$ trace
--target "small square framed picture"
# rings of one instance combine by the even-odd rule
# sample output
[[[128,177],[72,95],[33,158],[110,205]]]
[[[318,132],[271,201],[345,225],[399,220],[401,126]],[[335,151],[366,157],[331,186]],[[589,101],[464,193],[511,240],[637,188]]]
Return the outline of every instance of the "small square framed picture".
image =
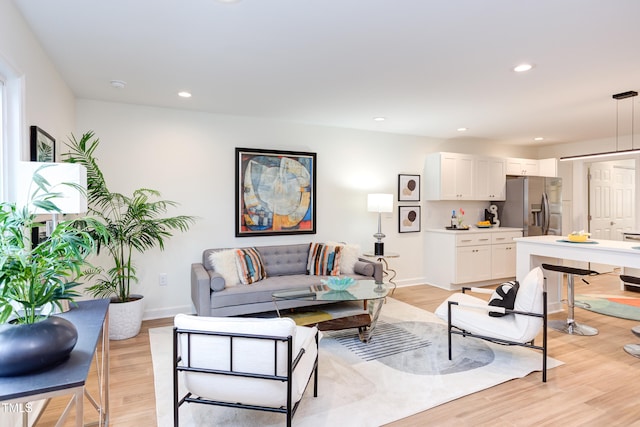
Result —
[[[398,176],[398,201],[420,201],[420,175],[400,174]]]
[[[421,221],[421,206],[399,206],[399,233],[421,232],[420,220]]]

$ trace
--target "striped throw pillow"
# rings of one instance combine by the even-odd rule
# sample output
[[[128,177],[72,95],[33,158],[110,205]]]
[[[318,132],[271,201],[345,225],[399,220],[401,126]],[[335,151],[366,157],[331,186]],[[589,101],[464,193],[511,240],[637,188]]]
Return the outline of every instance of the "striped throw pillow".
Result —
[[[310,248],[307,265],[307,273],[310,275],[340,275],[340,262],[343,246],[335,246],[322,243],[313,243]]]
[[[254,283],[267,277],[262,258],[256,248],[252,247],[253,248],[236,249],[236,266],[239,278],[241,283],[246,285]]]

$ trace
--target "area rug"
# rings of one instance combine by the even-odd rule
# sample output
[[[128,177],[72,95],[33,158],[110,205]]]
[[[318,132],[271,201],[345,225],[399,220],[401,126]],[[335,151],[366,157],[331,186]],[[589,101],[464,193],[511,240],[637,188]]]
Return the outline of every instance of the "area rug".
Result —
[[[542,360],[541,352],[519,347],[500,346],[476,339],[454,336],[453,361],[448,361],[446,325],[433,314],[404,303],[388,298],[382,310],[381,318],[372,340],[366,345],[359,341],[355,330],[324,332],[320,343],[319,366],[319,393],[316,399],[310,384],[294,418],[295,426],[377,426],[400,419],[444,403],[499,384],[541,370]],[[284,424],[284,416],[279,414],[193,404],[184,404],[180,409],[180,426],[279,426]],[[154,371],[158,427],[172,426],[172,339],[170,326],[149,330]],[[561,362],[548,357],[548,368],[559,366]]]
[[[576,295],[575,299],[577,307],[579,301],[589,304],[589,307],[580,307],[593,312],[610,316],[631,320],[635,320],[640,321],[640,298],[618,296],[612,295],[602,295],[589,294],[585,295]]]

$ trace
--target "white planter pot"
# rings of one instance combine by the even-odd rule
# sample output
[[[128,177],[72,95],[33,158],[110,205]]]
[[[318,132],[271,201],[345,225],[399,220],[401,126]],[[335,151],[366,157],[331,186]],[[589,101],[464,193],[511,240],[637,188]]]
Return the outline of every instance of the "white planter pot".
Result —
[[[139,298],[128,302],[120,303],[112,302],[109,306],[109,340],[121,340],[130,338],[136,336],[140,331],[144,308],[143,299],[142,295],[131,295],[132,298]]]

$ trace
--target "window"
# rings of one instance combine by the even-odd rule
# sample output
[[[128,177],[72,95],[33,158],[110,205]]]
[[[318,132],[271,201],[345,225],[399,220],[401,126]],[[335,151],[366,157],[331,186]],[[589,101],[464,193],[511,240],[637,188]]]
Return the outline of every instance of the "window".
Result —
[[[0,59],[0,200],[9,200],[13,197],[12,181],[13,171],[20,160],[24,158],[24,130],[23,109],[24,77]]]

